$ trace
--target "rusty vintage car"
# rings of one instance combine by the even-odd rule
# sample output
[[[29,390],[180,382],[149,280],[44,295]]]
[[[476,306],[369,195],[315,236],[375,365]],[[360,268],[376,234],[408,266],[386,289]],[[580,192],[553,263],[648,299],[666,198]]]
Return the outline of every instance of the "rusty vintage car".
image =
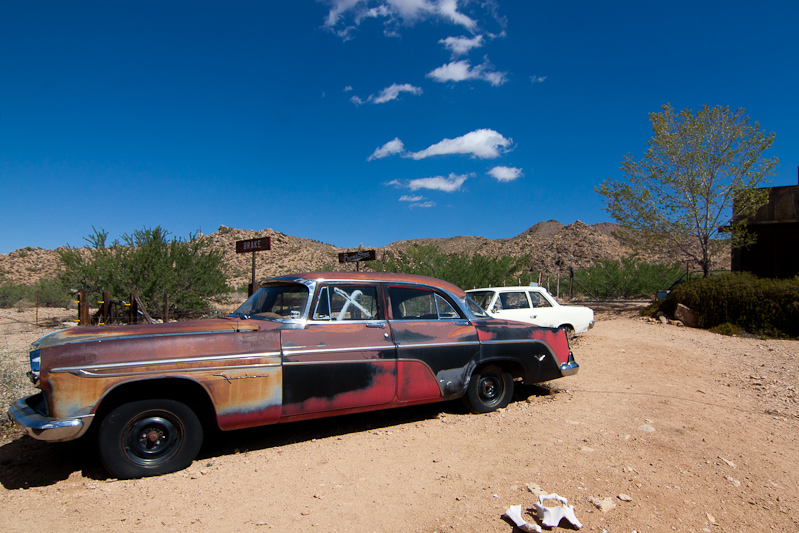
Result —
[[[491,318],[457,286],[432,278],[402,274],[341,272],[299,274],[268,279],[238,310],[226,318],[148,325],[105,327],[72,327],[39,338],[30,354],[31,379],[42,392],[15,402],[8,415],[38,440],[63,441],[83,437],[91,426],[104,467],[117,478],[132,478],[172,472],[189,466],[201,448],[204,428],[235,429],[462,398],[473,412],[486,413],[509,404],[516,379],[528,385],[573,374],[578,370],[564,331]]]

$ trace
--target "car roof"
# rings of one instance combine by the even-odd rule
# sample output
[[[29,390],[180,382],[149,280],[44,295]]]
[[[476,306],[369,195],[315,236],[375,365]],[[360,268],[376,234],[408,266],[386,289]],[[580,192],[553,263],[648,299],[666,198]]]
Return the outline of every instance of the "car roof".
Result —
[[[466,292],[458,286],[440,279],[421,275],[381,272],[353,272],[307,272],[269,278],[263,281],[311,280],[316,281],[359,281],[363,282],[372,281],[388,283],[392,282],[427,285],[445,290],[460,298],[465,296]]]
[[[545,291],[546,289],[540,286],[507,286],[503,287],[492,287],[472,289],[465,292],[469,293],[481,291],[508,292],[515,292],[521,290],[532,290]]]

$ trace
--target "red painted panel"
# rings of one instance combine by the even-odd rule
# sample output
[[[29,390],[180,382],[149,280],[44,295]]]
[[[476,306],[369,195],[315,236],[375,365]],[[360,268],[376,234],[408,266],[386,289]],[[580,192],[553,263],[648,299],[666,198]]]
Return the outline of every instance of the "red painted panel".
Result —
[[[232,412],[217,416],[217,422],[221,430],[232,430],[260,426],[266,424],[279,422],[281,410],[281,405],[275,405],[259,411],[245,412]]]
[[[397,399],[401,402],[441,398],[441,392],[437,380],[428,366],[419,361],[398,361],[398,384]]]

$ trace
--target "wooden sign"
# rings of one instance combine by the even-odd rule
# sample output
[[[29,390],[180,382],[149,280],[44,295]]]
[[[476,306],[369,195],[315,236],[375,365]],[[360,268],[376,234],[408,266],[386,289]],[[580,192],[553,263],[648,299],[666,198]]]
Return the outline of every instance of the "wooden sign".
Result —
[[[375,250],[362,250],[362,251],[338,253],[339,263],[344,263],[366,261],[376,260],[376,254]]]
[[[260,238],[236,241],[236,253],[241,253],[262,251],[271,249],[271,237]]]

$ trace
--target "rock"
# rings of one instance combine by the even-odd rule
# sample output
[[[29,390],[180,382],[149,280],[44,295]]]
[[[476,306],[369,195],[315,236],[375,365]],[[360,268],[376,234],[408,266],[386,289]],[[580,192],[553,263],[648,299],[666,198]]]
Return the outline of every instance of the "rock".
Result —
[[[540,486],[534,483],[528,483],[526,486],[527,490],[531,493],[537,498],[541,495],[545,495],[549,494],[548,492],[543,490]]]
[[[662,324],[668,324],[669,322],[668,318],[664,316],[660,316],[659,319]]]
[[[646,424],[645,424],[638,427],[638,430],[641,431],[648,433],[652,433],[656,431],[656,430],[653,426]]]
[[[607,497],[603,498],[599,498],[589,497],[589,503],[593,504],[597,509],[604,513],[606,513],[616,508],[616,505],[612,498]]]
[[[698,327],[698,319],[697,321],[696,313],[686,306],[682,304],[678,304],[675,313],[675,319],[679,320],[686,326],[694,328]]]
[[[632,499],[629,495],[622,493],[617,496],[617,498],[620,500],[626,502],[630,502],[633,500]]]

